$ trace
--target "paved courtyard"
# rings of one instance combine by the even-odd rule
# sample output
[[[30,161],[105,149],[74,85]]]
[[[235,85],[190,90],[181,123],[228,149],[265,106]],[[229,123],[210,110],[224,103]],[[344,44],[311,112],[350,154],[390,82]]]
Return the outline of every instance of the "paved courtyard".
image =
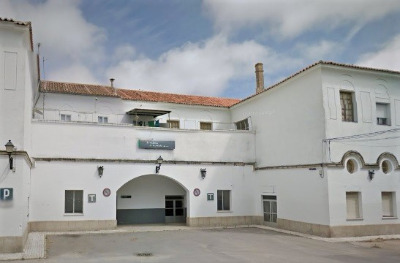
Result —
[[[230,229],[197,229],[148,232],[113,233],[56,235],[47,235],[47,258],[39,260],[24,260],[12,262],[129,262],[256,262],[382,262],[400,262],[400,240],[376,240],[368,242],[328,242],[301,237],[259,228],[232,228]]]

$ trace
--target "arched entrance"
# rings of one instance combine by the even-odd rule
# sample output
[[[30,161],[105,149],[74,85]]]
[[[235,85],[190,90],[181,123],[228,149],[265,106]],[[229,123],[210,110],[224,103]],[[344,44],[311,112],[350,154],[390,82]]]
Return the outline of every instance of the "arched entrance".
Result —
[[[164,176],[151,174],[138,177],[130,181],[121,187],[117,192],[117,225],[138,224],[149,224],[172,223],[186,223],[187,205],[187,190],[174,180]]]

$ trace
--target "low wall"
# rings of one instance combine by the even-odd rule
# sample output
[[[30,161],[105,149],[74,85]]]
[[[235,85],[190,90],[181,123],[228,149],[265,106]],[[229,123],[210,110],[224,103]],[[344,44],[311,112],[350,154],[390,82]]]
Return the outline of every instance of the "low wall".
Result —
[[[260,216],[227,216],[223,217],[193,217],[187,218],[187,224],[188,226],[197,227],[212,227],[229,226],[252,225],[262,224],[262,217]]]
[[[115,229],[117,225],[117,220],[86,220],[84,221],[38,221],[29,223],[31,232],[44,232],[49,231],[53,232],[72,231],[89,231],[102,230]]]

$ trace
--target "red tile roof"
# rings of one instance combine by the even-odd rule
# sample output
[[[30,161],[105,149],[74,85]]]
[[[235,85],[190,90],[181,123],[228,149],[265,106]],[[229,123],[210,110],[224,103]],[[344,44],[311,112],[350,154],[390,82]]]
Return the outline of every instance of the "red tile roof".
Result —
[[[48,81],[41,81],[40,90],[41,92],[50,93],[59,93],[81,95],[97,96],[118,97],[124,100],[160,102],[193,105],[221,107],[228,107],[240,101],[239,99],[224,98],[200,96],[165,93],[135,90],[119,89],[114,89],[109,86],[93,85],[85,84],[71,83]]]
[[[50,93],[59,93],[79,95],[99,96],[116,97],[120,97],[115,93],[114,89],[109,86],[93,85],[86,84],[68,83],[63,82],[45,81],[41,81],[40,90],[41,92]]]
[[[29,27],[30,39],[30,43],[31,51],[33,51],[33,36],[31,22],[29,22],[17,21],[12,19],[6,18],[1,18],[0,16],[0,22],[7,22],[12,23],[16,25],[23,26],[27,26]]]
[[[240,101],[239,99],[211,97],[202,96],[186,95],[167,93],[144,91],[133,90],[119,89],[118,93],[122,99],[131,100],[145,101],[164,102],[193,105],[213,106],[220,107],[228,107]]]
[[[229,98],[208,97],[202,96],[186,95],[167,93],[135,90],[121,89],[114,89],[109,86],[83,84],[47,81],[41,81],[40,92],[72,94],[80,95],[99,96],[118,97],[124,100],[142,101],[161,102],[192,105],[210,106],[219,107],[230,107],[254,97],[280,85],[281,84],[310,69],[318,65],[329,65],[354,69],[368,70],[371,71],[389,73],[400,74],[400,72],[391,70],[371,68],[325,61],[319,61],[302,69],[294,74],[271,86],[265,89],[261,92],[250,96],[242,100]]]

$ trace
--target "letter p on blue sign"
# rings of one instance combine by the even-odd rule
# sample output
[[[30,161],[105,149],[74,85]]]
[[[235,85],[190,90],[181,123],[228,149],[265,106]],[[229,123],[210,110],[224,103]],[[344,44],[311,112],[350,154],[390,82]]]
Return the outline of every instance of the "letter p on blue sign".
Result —
[[[13,188],[0,188],[0,200],[12,200],[13,198]]]

